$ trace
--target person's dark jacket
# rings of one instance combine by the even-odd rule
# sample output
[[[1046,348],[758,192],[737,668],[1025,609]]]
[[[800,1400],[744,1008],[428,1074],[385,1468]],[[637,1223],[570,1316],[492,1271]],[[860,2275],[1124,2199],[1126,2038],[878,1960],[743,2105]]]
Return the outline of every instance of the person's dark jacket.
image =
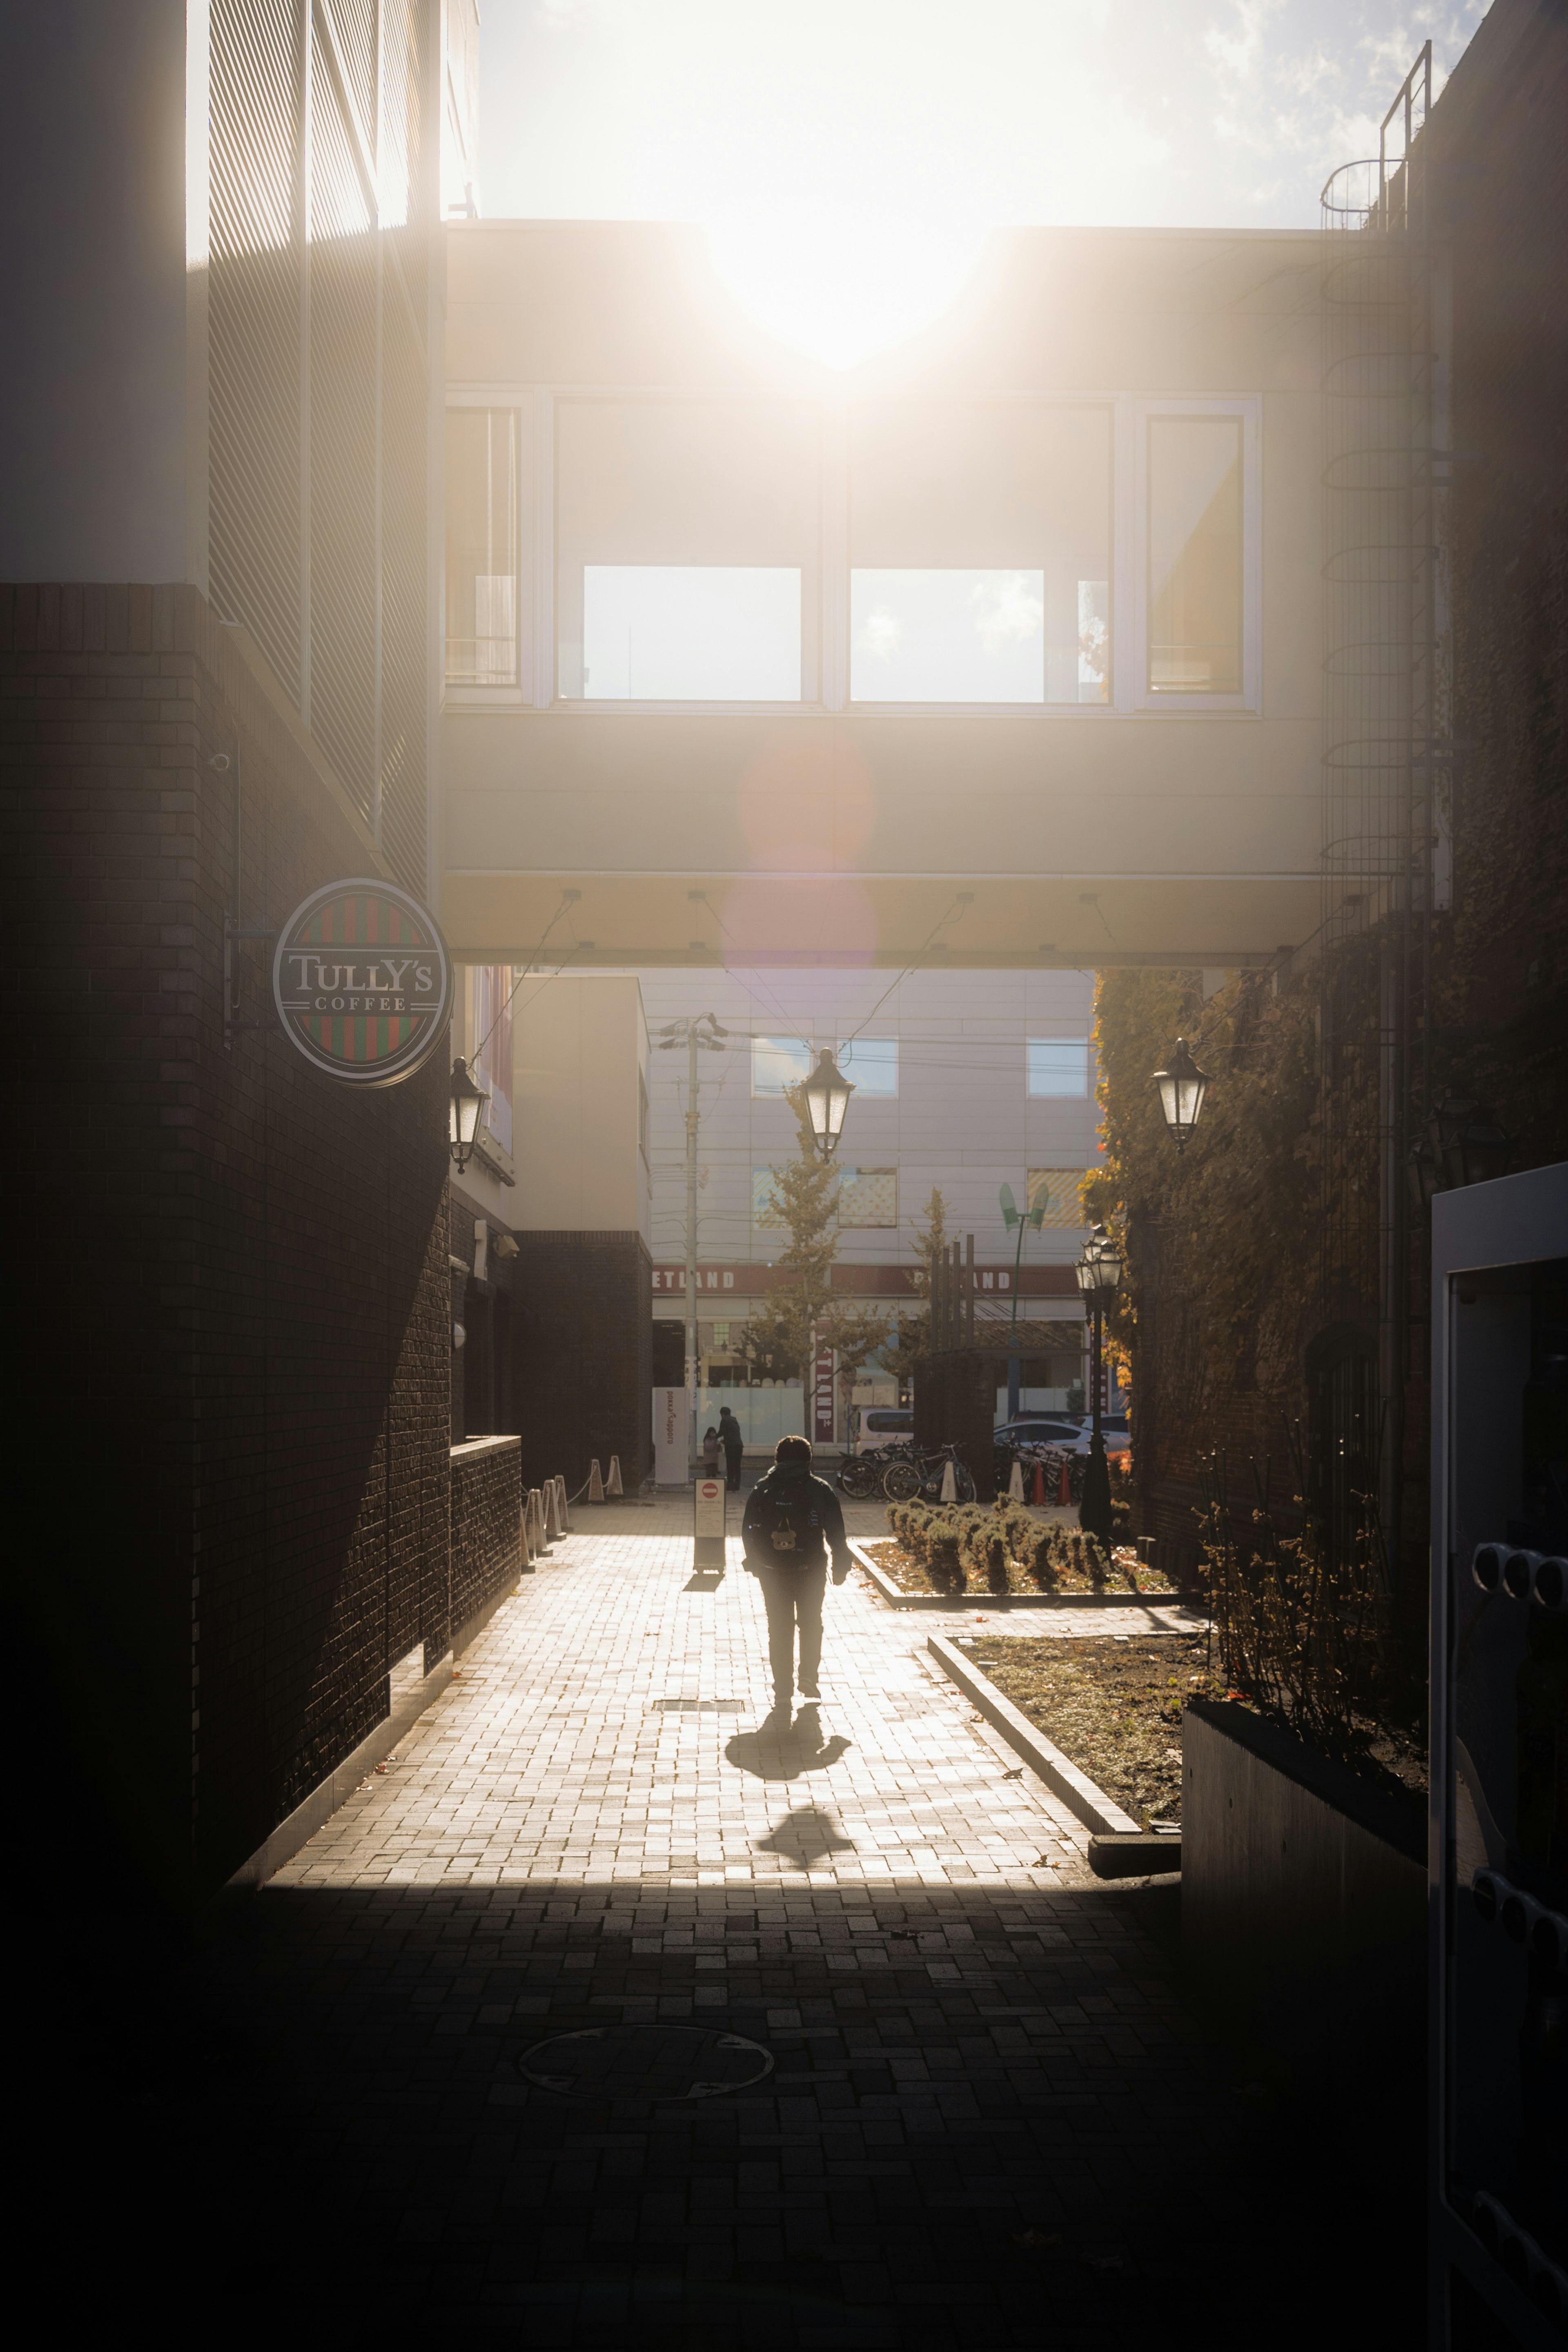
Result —
[[[721,1412],[717,1433],[721,1447],[728,1454],[743,1453],[745,1441],[738,1421],[726,1406]]]
[[[828,1551],[831,1551],[835,1580],[841,1580],[851,1563],[840,1500],[831,1486],[812,1474],[805,1463],[775,1464],[758,1481],[747,1499],[742,1522],[742,1538],[747,1567],[753,1570],[763,1567],[801,1570],[821,1567]]]

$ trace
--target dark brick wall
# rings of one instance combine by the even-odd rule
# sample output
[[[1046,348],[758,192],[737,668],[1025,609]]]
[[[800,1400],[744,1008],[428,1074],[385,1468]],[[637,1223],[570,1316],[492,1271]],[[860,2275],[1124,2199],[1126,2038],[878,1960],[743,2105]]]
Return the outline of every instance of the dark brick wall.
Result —
[[[526,1488],[563,1474],[570,1494],[583,1486],[594,1455],[607,1473],[610,1455],[619,1455],[625,1487],[634,1491],[651,1465],[653,1311],[652,1260],[638,1233],[518,1232],[511,1293],[515,1410],[522,1440],[522,1480]]]
[[[518,1444],[514,1439],[484,1444],[455,1449],[452,1458],[451,1632],[455,1636],[480,1610],[516,1580],[521,1567],[521,1490]]]
[[[222,918],[234,895],[235,782],[206,764],[218,751],[242,761],[242,920],[271,928],[319,883],[372,868],[373,850],[287,718],[193,590],[87,587],[0,590],[11,1103],[5,1146],[14,1360],[26,1364],[13,1435],[28,1473],[18,1532],[32,1709],[62,1792],[54,1821],[78,1807],[99,1866],[127,1866],[180,1903],[219,1884],[387,1712],[389,1664],[447,1629],[449,1293],[444,1054],[400,1087],[359,1094],[314,1072],[267,1026],[222,1041]],[[244,1017],[265,1017],[265,949],[243,950]]]

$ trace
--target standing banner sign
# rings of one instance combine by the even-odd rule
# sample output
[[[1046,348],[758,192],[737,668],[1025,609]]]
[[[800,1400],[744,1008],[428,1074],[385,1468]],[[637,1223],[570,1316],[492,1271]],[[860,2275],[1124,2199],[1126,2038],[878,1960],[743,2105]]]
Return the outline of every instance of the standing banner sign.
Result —
[[[444,1038],[452,1013],[453,974],[446,946],[432,916],[412,895],[387,882],[362,877],[338,881],[314,892],[296,908],[278,932],[271,968],[274,1006],[284,1034],[311,1066],[340,1081],[369,1087],[389,1087],[413,1074]]]
[[[694,1482],[694,1569],[724,1568],[727,1517],[727,1489],[723,1478],[704,1477]]]
[[[815,1360],[813,1387],[814,1393],[812,1438],[814,1446],[831,1445],[835,1436],[834,1351],[831,1349],[819,1349]]]
[[[687,1392],[684,1387],[659,1387],[653,1390],[655,1484],[660,1487],[685,1486],[690,1468],[687,1431],[688,1416]]]

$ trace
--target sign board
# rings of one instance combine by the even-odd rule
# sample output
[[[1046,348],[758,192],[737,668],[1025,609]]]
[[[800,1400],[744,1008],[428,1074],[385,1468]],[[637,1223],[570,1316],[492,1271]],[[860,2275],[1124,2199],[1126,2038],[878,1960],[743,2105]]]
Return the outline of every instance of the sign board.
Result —
[[[819,1349],[815,1359],[813,1386],[812,1440],[814,1446],[831,1445],[835,1436],[834,1351],[831,1349]]]
[[[297,908],[279,931],[273,956],[272,986],[275,1010],[286,1037],[312,1066],[342,1082],[372,1088],[395,1084],[416,1071],[445,1037],[452,1012],[452,967],[441,932],[427,910],[410,894],[389,883],[362,877],[340,880],[315,892]]]
[[[724,1567],[727,1511],[727,1489],[723,1478],[702,1476],[694,1485],[694,1568]]]
[[[655,1485],[662,1487],[685,1485],[689,1473],[687,1392],[684,1387],[663,1387],[653,1390]]]

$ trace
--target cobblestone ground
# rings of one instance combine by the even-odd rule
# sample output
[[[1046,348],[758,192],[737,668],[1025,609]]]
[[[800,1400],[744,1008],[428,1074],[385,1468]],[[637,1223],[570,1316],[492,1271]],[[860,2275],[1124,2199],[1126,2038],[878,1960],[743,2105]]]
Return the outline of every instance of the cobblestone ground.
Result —
[[[737,1558],[723,1579],[693,1574],[680,1507],[621,1505],[587,1517],[507,1601],[398,1753],[265,1889],[241,1902],[181,1986],[188,2055],[148,2083],[140,2153],[217,2253],[217,2293],[232,2321],[336,2343],[469,2335],[528,2347],[968,2347],[1320,2340],[1370,2253],[1362,2222],[1187,2018],[1176,1992],[1174,1885],[1105,1888],[1083,1868],[1084,1835],[923,1656],[926,1634],[994,1613],[889,1611],[854,1580],[829,1596],[821,1702],[771,1727],[761,1597]],[[693,2104],[570,2098],[525,2081],[518,2061],[547,2036],[657,2021],[712,2026],[763,2044],[774,2069],[752,2089]]]

